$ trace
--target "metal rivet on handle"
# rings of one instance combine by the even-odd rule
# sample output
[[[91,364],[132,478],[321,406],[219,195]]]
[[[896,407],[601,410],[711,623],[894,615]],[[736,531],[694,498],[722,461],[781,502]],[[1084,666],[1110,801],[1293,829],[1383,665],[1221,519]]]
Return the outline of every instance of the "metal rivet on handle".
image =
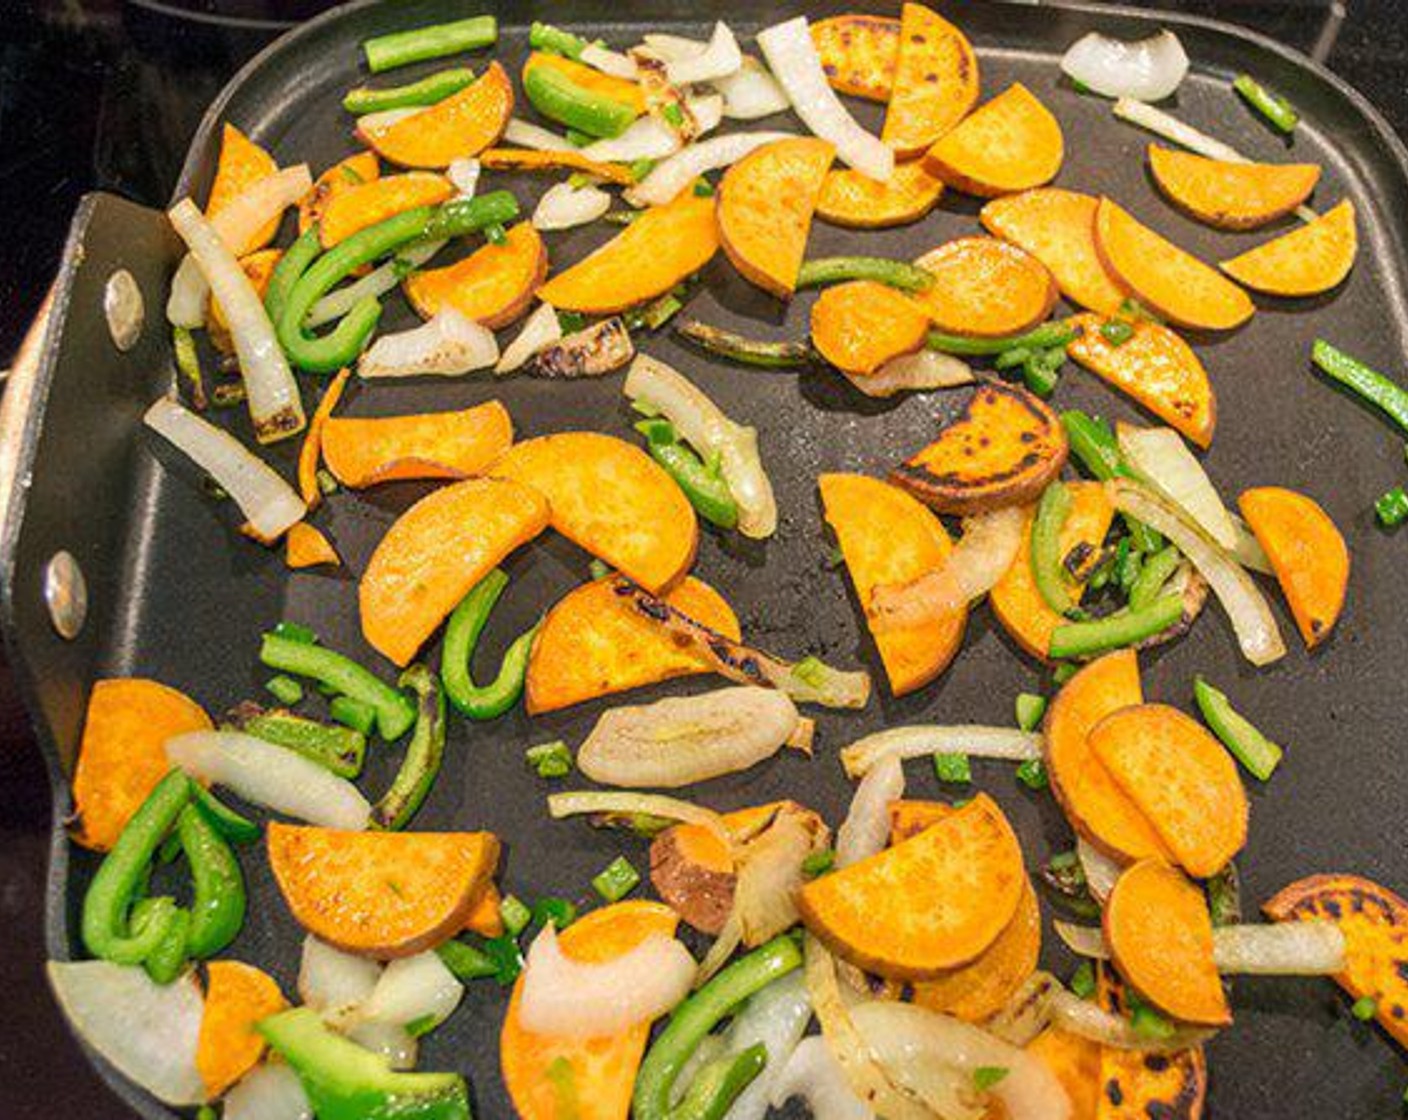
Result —
[[[119,351],[126,352],[136,345],[141,335],[144,323],[144,300],[140,289],[131,273],[125,269],[117,269],[109,277],[104,288],[104,311],[112,341]]]
[[[63,639],[72,640],[82,631],[88,608],[88,596],[85,577],[75,558],[67,550],[59,550],[50,560],[45,569],[43,587],[43,595],[55,630]]]

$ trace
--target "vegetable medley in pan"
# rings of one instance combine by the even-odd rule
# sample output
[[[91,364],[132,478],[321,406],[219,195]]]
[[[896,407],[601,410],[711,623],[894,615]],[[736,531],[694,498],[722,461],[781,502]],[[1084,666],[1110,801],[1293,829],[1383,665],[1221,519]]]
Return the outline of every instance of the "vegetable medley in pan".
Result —
[[[1241,708],[1234,681],[1194,681],[1195,707],[1144,694],[1140,651],[1224,625],[1252,668],[1288,655],[1268,595],[1283,595],[1307,650],[1333,634],[1352,572],[1344,536],[1311,495],[1277,485],[1221,494],[1200,463],[1218,428],[1215,381],[1192,342],[1240,327],[1266,294],[1295,300],[1334,291],[1355,264],[1353,203],[1316,197],[1319,165],[1256,162],[1160,109],[1190,65],[1170,32],[1133,44],[1089,34],[1062,59],[1068,81],[1154,135],[1148,170],[1169,206],[1222,231],[1274,228],[1256,247],[1209,265],[1110,198],[1056,185],[1067,141],[1040,88],[992,88],[964,32],[919,3],[895,19],[858,14],[777,23],[744,44],[721,22],[704,42],[655,33],[626,49],[537,23],[521,74],[492,59],[498,29],[487,15],[365,41],[368,80],[343,99],[357,149],[332,167],[284,166],[228,122],[208,198],[174,204],[169,219],[187,248],[165,306],[181,377],[145,423],[187,455],[243,513],[246,548],[282,548],[288,568],[336,571],[344,563],[319,511],[329,494],[415,479],[436,484],[390,526],[355,579],[359,625],[378,661],[363,665],[286,620],[262,636],[268,696],[240,700],[218,721],[165,683],[132,677],[93,686],[74,779],[72,841],[103,855],[80,909],[84,960],[49,964],[54,991],[78,1034],[124,1075],[163,1102],[234,1120],[467,1119],[471,1092],[460,1072],[416,1072],[418,1041],[455,1013],[467,984],[511,987],[498,1045],[504,1084],[524,1120],[753,1120],[796,1096],[821,1120],[1099,1120],[1201,1116],[1210,1072],[1203,1044],[1235,1023],[1229,976],[1331,976],[1398,1043],[1408,1043],[1408,904],[1386,887],[1348,874],[1313,874],[1244,909],[1236,868],[1249,831],[1248,789],[1295,759]],[[769,476],[780,451],[649,349],[667,328],[719,363],[828,369],[868,396],[958,392],[962,406],[871,474],[820,473],[820,506],[871,639],[864,666],[831,665],[795,645],[759,649],[719,589],[691,575],[701,534],[764,540],[784,532]],[[583,742],[526,743],[524,764],[555,787],[542,809],[561,826],[620,829],[620,851],[589,884],[598,905],[515,895],[492,832],[413,830],[443,767],[448,724],[547,713],[621,693]],[[521,439],[504,404],[368,419],[341,414],[346,392],[377,394],[379,379],[489,372],[569,381],[618,373],[638,440],[583,429]],[[826,714],[925,689],[962,653],[968,618],[984,600],[1018,649],[1052,669],[1052,695],[1017,695],[1012,726],[894,725],[843,747],[827,734]],[[592,574],[512,639],[492,677],[470,663],[508,582],[503,563],[552,529],[591,555]],[[944,787],[972,782],[971,757],[1008,760],[1022,784],[1052,795],[1071,828],[1070,848],[1031,870],[1011,821],[985,792],[948,802],[907,796],[905,762],[928,759]],[[844,821],[787,798],[723,814],[689,796],[692,784],[755,767],[790,749],[857,782]],[[742,279],[781,301],[817,287],[807,338],[758,340],[686,316],[702,268],[721,253]],[[295,991],[227,952],[247,916],[243,865],[263,858],[306,938]],[[902,260],[865,255],[865,231],[917,222],[951,192],[984,200],[971,232]],[[1408,431],[1408,389],[1320,339],[1312,364]],[[1147,422],[1116,424],[1060,405],[1060,381],[1079,367],[1132,398]],[[257,444],[302,440],[292,481],[206,415],[247,408]],[[1245,75],[1225,91],[1287,135],[1297,127],[1295,108]],[[620,229],[583,260],[554,259],[553,232],[601,221]],[[633,689],[700,673],[724,678],[714,690],[632,704]],[[814,221],[854,230],[854,255],[808,256]],[[509,170],[554,180],[530,214],[494,178]],[[1062,979],[1037,966],[1048,929],[1086,963]],[[376,740],[402,760],[387,789],[357,783]],[[397,288],[424,323],[401,333],[380,328]],[[841,95],[886,103],[882,133],[862,129]],[[1408,519],[1402,486],[1376,502],[1385,528]],[[381,74],[430,59],[446,67],[402,84]],[[444,628],[438,667],[425,649]]]

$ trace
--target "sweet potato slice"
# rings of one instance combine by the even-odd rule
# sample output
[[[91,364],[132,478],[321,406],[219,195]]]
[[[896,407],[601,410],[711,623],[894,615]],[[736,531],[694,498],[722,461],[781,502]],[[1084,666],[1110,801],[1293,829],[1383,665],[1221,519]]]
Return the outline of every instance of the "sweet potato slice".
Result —
[[[1314,648],[1328,636],[1342,611],[1347,589],[1351,560],[1345,540],[1331,518],[1317,502],[1302,493],[1279,487],[1262,487],[1244,491],[1239,498],[1239,509],[1267,555],[1307,648]]]
[[[914,222],[928,214],[938,202],[943,190],[943,182],[926,169],[921,159],[897,162],[889,182],[879,182],[853,169],[833,168],[827,172],[817,205],[816,216],[834,225],[863,229],[886,228]]]
[[[291,526],[285,535],[286,563],[290,569],[301,569],[323,565],[340,566],[341,560],[330,540],[320,530],[303,520]]]
[[[524,979],[520,977],[515,985],[500,1036],[500,1062],[504,1081],[517,1116],[524,1120],[562,1120],[570,1114],[580,1120],[624,1120],[628,1116],[636,1075],[650,1030],[648,1021],[612,1035],[594,1038],[568,1038],[530,1033],[520,1024],[520,1009]],[[588,913],[560,933],[559,943],[565,956],[584,963],[602,963],[628,952],[651,936],[673,936],[677,922],[674,912],[662,904],[645,901],[625,901]],[[557,1083],[567,1078],[561,1071],[570,1071],[573,1105],[569,1110],[563,1103]]]
[[[1096,1120],[1098,1101],[1100,1095],[1102,1046],[1098,1043],[1054,1026],[1047,1028],[1027,1045],[1026,1051],[1041,1062],[1057,1079],[1065,1090],[1070,1105],[1069,1120]]]
[[[1074,303],[1103,314],[1113,314],[1125,299],[1127,293],[1101,262],[1095,243],[1094,229],[1098,200],[1091,196],[1057,188],[1041,188],[991,200],[980,211],[980,219],[989,232],[1026,250],[1048,268],[1062,294]]]
[[[1408,1049],[1408,904],[1397,894],[1364,877],[1348,874],[1319,874],[1290,883],[1264,905],[1263,911],[1275,921],[1332,920],[1343,932],[1346,944],[1346,969],[1334,978],[1355,999],[1366,997],[1375,1000],[1378,1023],[1402,1046]]]
[[[202,708],[179,691],[152,680],[139,678],[112,678],[96,681],[90,694],[73,782],[74,815],[73,839],[82,846],[99,851],[109,850],[129,820],[170,768],[164,749],[165,739],[183,732],[212,729],[212,723]]]
[[[1219,1027],[1231,1022],[1231,1015],[1213,957],[1212,925],[1205,895],[1177,869],[1157,858],[1140,860],[1118,877],[1103,913],[1103,932],[1118,970],[1143,997],[1177,1020]]]
[[[1095,239],[1102,263],[1145,306],[1174,325],[1203,330],[1230,330],[1249,320],[1255,309],[1248,294],[1209,266],[1144,225],[1110,199],[1102,197],[1097,210]]]
[[[1125,321],[1134,333],[1116,347],[1100,331],[1106,319],[1090,313],[1074,316],[1069,322],[1078,328],[1078,335],[1066,350],[1075,361],[1126,394],[1200,447],[1207,448],[1212,441],[1217,417],[1216,396],[1204,366],[1192,348],[1173,330],[1143,317]]]
[[[368,643],[397,665],[405,666],[429,636],[466,593],[511,552],[537,535],[549,523],[548,501],[533,487],[508,480],[475,478],[452,484],[426,496],[401,515],[385,534],[370,559],[358,588],[362,630]]]
[[[810,26],[811,37],[830,85],[840,92],[875,101],[888,102],[893,86],[900,47],[900,19],[855,13],[850,13],[814,22]]]
[[[1310,223],[1222,263],[1222,270],[1252,290],[1279,296],[1309,296],[1329,291],[1341,283],[1352,269],[1357,253],[1357,231],[1353,202],[1346,199]]]
[[[299,203],[298,227],[300,235],[314,224],[322,220],[328,203],[338,194],[352,187],[376,180],[380,177],[380,164],[374,152],[362,151],[348,157],[324,171],[314,182],[312,187]]]
[[[794,138],[763,145],[732,165],[721,180],[717,196],[718,235],[725,252],[739,273],[752,283],[782,299],[790,299],[795,290],[797,274],[803,260],[812,219],[835,152],[831,143],[816,138]]]
[[[925,156],[927,167],[948,184],[965,193],[985,197],[995,197],[1045,185],[1058,174],[1064,158],[1064,142],[1060,125],[1050,111],[1022,83],[1015,83],[1004,92],[984,103],[936,142]]]
[[[255,251],[239,259],[240,266],[261,299],[265,295],[274,269],[283,255],[283,250],[276,248],[267,248]],[[223,353],[234,354],[234,346],[229,334],[228,324],[222,304],[212,296],[209,303],[208,331],[212,344]]]
[[[687,190],[669,203],[643,211],[624,231],[582,260],[547,281],[537,294],[554,308],[596,315],[612,314],[661,295],[711,261],[719,245],[712,198],[699,198]]]
[[[462,478],[482,473],[508,450],[513,440],[512,420],[502,404],[495,400],[463,410],[376,418],[337,418],[327,421],[322,438],[323,456],[329,469],[341,484],[356,489],[388,481],[409,479]]]
[[[329,417],[340,401],[351,374],[350,369],[344,368],[335,375],[329,383],[309,421],[303,443],[300,448],[297,469],[298,490],[310,513],[321,504],[322,495],[317,476],[322,450],[322,433]]]
[[[1089,732],[1090,749],[1159,835],[1178,863],[1196,878],[1207,878],[1222,870],[1246,842],[1249,804],[1232,756],[1201,724],[1169,705],[1142,704],[1116,711],[1103,718]]]
[[[889,844],[892,846],[912,838],[957,811],[952,805],[941,802],[911,799],[891,801],[887,807],[889,823]]]
[[[913,838],[806,884],[798,895],[798,906],[807,928],[836,953],[860,967],[891,979],[937,979],[946,971],[974,960],[995,941],[1014,916],[1026,881],[1018,840],[1001,810],[987,795],[981,795]]]
[[[1009,242],[989,237],[963,237],[946,243],[918,258],[914,264],[934,275],[934,284],[914,297],[940,331],[979,337],[1001,337],[1025,332],[1048,318],[1060,294],[1050,271],[1037,258]]]
[[[1292,212],[1309,198],[1321,176],[1320,166],[1312,164],[1241,163],[1215,160],[1189,152],[1149,144],[1148,151],[1150,170],[1161,192],[1178,208],[1200,221],[1220,229],[1245,230],[1258,228]]]
[[[490,879],[481,889],[465,922],[464,930],[489,938],[501,936],[505,930],[501,911],[502,895],[495,883]]]
[[[1020,546],[1011,565],[990,592],[989,601],[995,616],[1012,639],[1027,653],[1043,661],[1047,660],[1052,632],[1066,620],[1050,608],[1037,589],[1031,571],[1030,528],[1034,510],[1033,506],[1028,511]],[[1095,482],[1074,482],[1065,484],[1071,499],[1071,507],[1060,535],[1061,557],[1070,557],[1077,551],[1094,556],[1103,543],[1113,520],[1114,510],[1102,484]],[[1067,584],[1078,601],[1084,587],[1085,579],[1070,577],[1070,567],[1066,566]]]
[[[1133,650],[1122,650],[1105,655],[1085,666],[1063,686],[1047,711],[1044,728],[1044,758],[1053,793],[1076,832],[1113,859],[1126,863],[1149,856],[1167,857],[1169,852],[1150,822],[1122,790],[1089,745],[1089,733],[1106,715],[1143,701],[1137,656]]]
[[[635,181],[628,167],[619,163],[611,163],[592,160],[575,150],[541,151],[526,149],[494,148],[480,153],[479,160],[482,166],[490,170],[511,171],[548,171],[566,169],[585,173],[615,184],[627,186]]]
[[[395,215],[421,206],[434,205],[448,199],[455,190],[447,178],[437,173],[422,171],[413,171],[400,174],[380,177],[346,187],[329,195],[322,209],[319,231],[320,241],[325,248],[335,245],[355,233]]]
[[[854,590],[870,625],[868,608],[875,586],[907,582],[943,565],[953,548],[942,522],[921,503],[901,489],[882,481],[857,474],[822,474],[818,479],[825,518],[836,536]],[[870,628],[894,696],[907,694],[935,679],[946,668],[961,646],[968,611],[961,609],[937,621],[910,627]]]
[[[206,207],[206,215],[212,218],[256,182],[276,172],[278,168],[274,159],[264,148],[253,142],[238,128],[228,122],[223,125],[220,152]],[[251,250],[262,248],[272,241],[278,231],[279,219],[274,218],[261,228],[250,246]]]
[[[702,655],[673,641],[670,636],[619,601],[609,577],[573,589],[548,611],[536,636],[530,656],[525,687],[525,708],[531,715],[552,711],[603,696],[681,676],[710,672],[712,667]],[[665,596],[665,601],[690,617],[736,641],[741,637],[737,619],[728,604],[712,587],[688,575]]]
[[[627,105],[638,115],[647,112],[647,99],[645,91],[639,82],[610,75],[585,64],[556,54],[544,52],[533,52],[525,63],[523,71],[524,78],[535,68],[544,67],[558,71],[580,89]]]
[[[548,499],[552,527],[654,594],[674,584],[691,567],[699,538],[695,510],[673,479],[642,450],[617,438],[593,432],[566,432],[517,443],[493,466],[493,475],[531,485]]]
[[[1156,1056],[1135,1050],[1101,1047],[1097,1085],[1099,1098],[1093,1120],[1202,1120],[1208,1085],[1208,1069],[1203,1047],[1199,1046]],[[1108,967],[1098,969],[1098,1001],[1104,1009],[1124,1017],[1129,1014],[1127,990]],[[1081,1114],[1073,1112],[1072,1120]]]
[[[908,2],[902,5],[899,47],[891,93],[880,138],[903,159],[921,154],[962,120],[977,102],[979,91],[979,64],[971,45],[960,30],[925,5]]]
[[[455,159],[472,157],[495,144],[502,135],[512,114],[514,97],[512,85],[501,64],[493,62],[479,78],[462,90],[427,108],[392,123],[358,129],[358,138],[383,158],[399,166],[410,168],[445,168]]]
[[[969,963],[950,971],[937,979],[919,982],[914,985],[913,1003],[970,1022],[981,1022],[1000,1010],[1036,969],[1041,945],[1041,913],[1036,893],[1028,880],[1024,883],[1015,913],[990,946]]]
[[[826,361],[846,374],[863,377],[873,374],[889,360],[916,351],[924,345],[930,319],[916,302],[892,287],[872,280],[855,280],[827,288],[813,304],[810,315],[810,329],[813,347]]]
[[[497,837],[488,832],[422,832],[350,831],[270,822],[266,832],[269,863],[291,913],[306,930],[347,952],[384,958],[407,957],[437,944],[463,929],[479,895],[497,867],[500,846]]]
[[[234,960],[214,960],[207,965],[207,985],[195,1056],[196,1066],[210,1098],[219,1098],[257,1064],[265,1049],[265,1039],[253,1029],[257,1021],[287,1008],[288,1004],[274,979],[257,967]]]
[[[964,408],[941,430],[940,437],[891,472],[891,479],[940,512],[964,515],[1032,501],[1060,471],[1069,449],[1060,421],[1045,403],[1023,389],[999,381],[980,385]]]
[[[447,306],[491,329],[498,329],[514,321],[526,311],[547,274],[549,261],[545,243],[529,221],[511,226],[504,244],[486,243],[459,262],[442,268],[414,271],[402,283],[411,306],[423,317],[429,318]]]

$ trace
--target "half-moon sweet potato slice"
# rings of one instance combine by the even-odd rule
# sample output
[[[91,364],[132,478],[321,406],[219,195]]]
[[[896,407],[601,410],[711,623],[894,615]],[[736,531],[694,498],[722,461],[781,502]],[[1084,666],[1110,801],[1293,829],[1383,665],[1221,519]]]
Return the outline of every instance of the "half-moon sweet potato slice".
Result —
[[[1152,175],[1161,192],[1178,208],[1200,221],[1220,229],[1243,230],[1256,229],[1294,211],[1309,198],[1322,174],[1318,164],[1244,163],[1216,160],[1189,152],[1149,144],[1148,155]]]
[[[1222,263],[1221,270],[1255,291],[1278,296],[1308,296],[1330,291],[1343,281],[1353,266],[1357,253],[1357,231],[1353,202],[1347,199],[1310,223]]]
[[[922,3],[906,3],[902,5],[899,46],[890,97],[880,138],[902,158],[920,155],[962,120],[976,104],[979,93],[979,63],[970,43],[960,30]]]
[[[907,798],[890,802],[887,807],[889,824],[889,842],[891,846],[912,838],[941,820],[945,819],[957,810],[948,803]]]
[[[240,129],[227,122],[222,127],[220,152],[205,211],[207,217],[213,217],[242,194],[257,181],[275,173],[278,169],[276,162],[266,149],[250,140]],[[251,243],[243,249],[251,252],[269,244],[277,234],[280,218],[274,218],[261,228]]]
[[[1100,1052],[1097,1074],[1098,1103],[1091,1120],[1198,1120],[1203,1119],[1208,1085],[1208,1070],[1204,1047],[1198,1046],[1156,1056],[1140,1051],[1104,1046],[1098,1048]],[[1110,968],[1102,966],[1097,969],[1098,1000],[1103,1009],[1128,1018],[1130,999],[1128,990]],[[1080,1113],[1073,1113],[1072,1120],[1078,1120]]]
[[[928,168],[959,191],[982,197],[995,197],[1042,186],[1057,176],[1064,158],[1064,142],[1060,125],[1050,111],[1022,83],[1017,83],[979,107],[935,143],[924,157]]]
[[[1067,457],[1068,445],[1058,417],[1043,401],[1021,388],[1000,382],[987,382],[976,390],[965,407],[942,429],[939,438],[891,471],[891,480],[940,512],[964,515],[1032,501],[1059,472]]]
[[[833,168],[827,173],[817,205],[816,216],[833,225],[862,229],[887,228],[914,222],[925,216],[936,205],[943,191],[943,182],[926,169],[921,158],[896,163],[891,179],[882,183],[851,168]]]
[[[1242,514],[1269,559],[1307,648],[1314,648],[1328,636],[1343,609],[1350,570],[1350,554],[1342,534],[1324,509],[1308,496],[1285,488],[1265,487],[1243,491],[1238,503]]]
[[[508,412],[499,401],[491,401],[458,411],[371,418],[335,417],[326,422],[322,437],[322,454],[328,468],[342,485],[357,489],[384,482],[408,479],[463,478],[483,472],[503,455],[512,444],[513,428]]]
[[[494,476],[529,485],[547,498],[553,528],[654,594],[674,584],[691,567],[698,541],[697,519],[692,505],[668,473],[642,450],[615,437],[593,432],[565,432],[524,441],[511,447],[492,469]]]
[[[448,199],[455,188],[442,174],[425,171],[412,171],[405,173],[374,178],[329,192],[321,210],[319,236],[324,248],[332,247],[353,234],[395,215],[422,206],[435,205]]]
[[[340,566],[341,560],[333,544],[323,532],[306,521],[300,521],[289,527],[285,535],[285,559],[287,567],[295,570],[321,566]]]
[[[300,234],[323,219],[327,206],[336,195],[352,187],[376,180],[380,177],[380,164],[374,152],[361,151],[340,161],[320,174],[309,191],[299,202],[298,229]]]
[[[254,1029],[259,1020],[288,1008],[288,1004],[274,979],[257,967],[238,960],[212,960],[206,965],[207,981],[204,1008],[199,1029],[195,1059],[198,1072],[210,1098],[218,1099],[257,1064],[265,1050],[266,1042]]]
[[[1014,244],[991,237],[964,237],[950,241],[921,256],[914,263],[935,277],[932,285],[912,297],[927,313],[939,331],[979,337],[1002,337],[1024,333],[1048,318],[1060,294],[1051,273],[1039,260]]]
[[[811,341],[818,354],[843,373],[861,378],[871,375],[891,359],[917,351],[923,346],[929,326],[929,317],[917,303],[896,289],[873,280],[854,280],[827,288],[813,304],[810,314]]]
[[[495,144],[506,128],[514,107],[513,87],[503,67],[494,61],[479,78],[455,94],[407,117],[387,124],[358,127],[358,138],[383,158],[399,166],[411,168],[445,168],[455,159],[472,157]]]
[[[874,101],[887,102],[891,94],[899,52],[900,19],[857,13],[849,13],[814,22],[810,26],[811,37],[830,85],[840,92]]]
[[[486,243],[457,263],[442,268],[415,271],[402,282],[407,298],[418,314],[428,319],[447,305],[466,317],[494,330],[515,321],[529,306],[548,271],[548,254],[542,238],[530,222],[524,221],[510,227],[504,244]]]

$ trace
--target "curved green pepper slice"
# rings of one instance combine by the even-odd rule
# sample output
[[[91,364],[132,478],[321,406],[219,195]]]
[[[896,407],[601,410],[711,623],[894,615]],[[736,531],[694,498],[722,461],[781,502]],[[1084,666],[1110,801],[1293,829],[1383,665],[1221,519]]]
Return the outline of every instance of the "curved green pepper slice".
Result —
[[[436,677],[424,665],[411,665],[397,682],[401,688],[410,688],[417,693],[417,717],[414,731],[401,767],[389,789],[373,809],[373,821],[382,828],[396,830],[405,827],[423,802],[440,770],[446,735],[446,710],[444,693]]]
[[[476,584],[451,614],[446,628],[441,667],[441,678],[450,701],[458,712],[473,720],[488,720],[500,716],[516,703],[523,690],[531,647],[537,631],[537,625],[515,639],[504,655],[499,672],[493,681],[483,686],[476,686],[471,675],[470,663],[479,638],[494,606],[507,584],[509,578],[501,569],[494,569]]]
[[[637,114],[633,107],[594,91],[583,88],[560,70],[547,66],[532,66],[526,70],[523,79],[524,90],[530,103],[543,115],[568,127],[594,137],[610,138],[620,135],[635,121]]]
[[[185,942],[185,952],[192,957],[203,960],[216,954],[233,940],[243,924],[246,908],[246,892],[242,872],[232,850],[196,805],[192,804],[183,809],[176,828],[194,881],[194,897],[191,905],[189,929]]]

